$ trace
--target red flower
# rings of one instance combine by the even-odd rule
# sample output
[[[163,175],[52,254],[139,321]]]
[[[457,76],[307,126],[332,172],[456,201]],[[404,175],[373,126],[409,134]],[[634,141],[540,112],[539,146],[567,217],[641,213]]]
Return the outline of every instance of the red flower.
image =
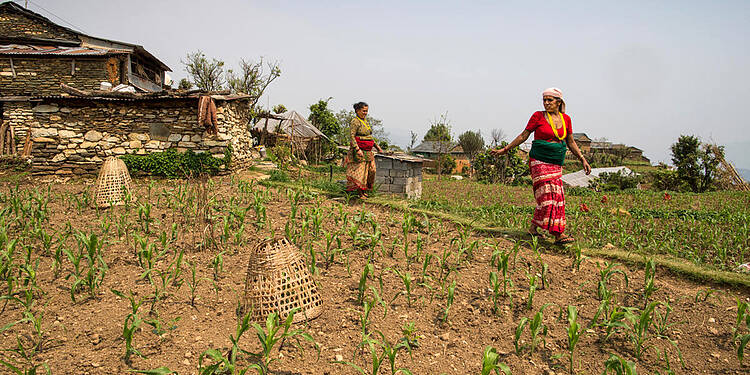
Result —
[[[581,213],[582,212],[588,212],[590,211],[588,207],[585,203],[581,203],[579,208],[580,208]]]
[[[672,197],[669,193],[665,192],[664,191],[664,195],[663,199],[666,201],[671,200],[672,198]]]
[[[602,204],[603,203],[607,203],[608,201],[608,197],[605,195],[603,195],[601,199]]]

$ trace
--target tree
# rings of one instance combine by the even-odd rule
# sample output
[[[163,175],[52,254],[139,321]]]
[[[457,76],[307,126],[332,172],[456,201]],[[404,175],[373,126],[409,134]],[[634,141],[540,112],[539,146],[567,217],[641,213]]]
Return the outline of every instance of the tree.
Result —
[[[412,131],[410,131],[410,143],[408,147],[408,151],[411,151],[414,147],[415,144],[418,137],[417,133],[415,133]]]
[[[522,176],[528,173],[528,165],[519,155],[518,148],[512,148],[504,155],[500,156],[492,154],[486,150],[478,154],[472,161],[472,168],[475,169],[477,180],[490,183],[510,183]],[[508,143],[502,140],[498,146],[504,146]]]
[[[191,82],[186,78],[182,78],[179,83],[178,85],[178,89],[183,90],[190,90],[193,86],[192,82]]]
[[[724,147],[707,144],[701,147],[701,143],[697,137],[681,135],[678,139],[676,143],[671,146],[672,156],[672,161],[677,169],[677,177],[694,192],[704,192],[712,188],[718,166],[724,155]]]
[[[279,104],[275,106],[274,106],[272,110],[275,114],[279,114],[283,113],[287,111],[287,109],[283,104]]]
[[[700,156],[700,142],[697,137],[681,135],[678,139],[676,143],[671,146],[672,156],[672,161],[677,169],[677,174],[681,181],[689,186],[691,190],[695,192],[699,191],[699,185],[701,177],[699,162]]]
[[[248,61],[241,59],[239,64],[240,69],[237,74],[233,70],[229,70],[226,75],[227,85],[232,92],[239,93],[243,93],[251,96],[251,110],[255,111],[259,99],[270,84],[281,75],[281,71],[278,62],[266,62],[264,65],[264,60],[262,56],[257,62],[252,60]]]
[[[209,59],[200,51],[186,54],[186,60],[181,60],[181,64],[185,65],[185,69],[195,86],[201,90],[212,91],[218,91],[222,89],[225,83],[224,70],[224,62],[213,58]]]
[[[323,133],[328,137],[332,138],[339,133],[340,129],[339,123],[335,116],[327,106],[329,101],[333,98],[330,97],[326,100],[319,100],[317,103],[313,104],[309,107],[311,112],[308,118],[309,121]]]
[[[501,129],[497,128],[495,128],[491,130],[492,145],[493,148],[498,146],[506,137],[506,136],[505,132]]]
[[[446,113],[441,114],[439,118],[432,121],[429,129],[423,138],[423,141],[431,141],[435,142],[435,150],[438,156],[435,160],[440,161],[444,159],[443,155],[447,154],[452,146],[453,142],[453,138],[451,134],[451,125]],[[442,175],[442,167],[443,163],[436,162],[437,175]]]
[[[485,143],[480,131],[472,132],[474,131],[467,131],[459,136],[458,144],[460,145],[464,152],[468,154],[471,161],[474,157],[485,148]]]

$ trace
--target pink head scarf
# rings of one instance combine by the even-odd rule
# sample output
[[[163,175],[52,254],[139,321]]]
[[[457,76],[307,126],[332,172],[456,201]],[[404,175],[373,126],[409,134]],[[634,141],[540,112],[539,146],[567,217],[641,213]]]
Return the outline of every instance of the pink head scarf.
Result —
[[[552,87],[544,90],[542,94],[543,98],[545,96],[549,96],[554,97],[560,99],[561,102],[559,110],[560,112],[565,113],[565,103],[563,99],[562,91],[558,88]]]

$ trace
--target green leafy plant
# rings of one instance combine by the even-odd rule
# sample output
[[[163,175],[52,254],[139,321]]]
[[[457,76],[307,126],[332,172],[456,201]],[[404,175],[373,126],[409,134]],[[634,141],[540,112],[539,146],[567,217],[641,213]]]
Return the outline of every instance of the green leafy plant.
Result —
[[[132,173],[141,172],[152,175],[170,178],[195,177],[206,174],[211,175],[216,175],[223,169],[228,168],[231,162],[231,147],[226,147],[223,158],[215,158],[209,152],[201,153],[196,153],[191,150],[183,152],[178,152],[174,149],[170,149],[157,153],[150,153],[146,155],[124,155],[120,157]]]
[[[576,306],[568,306],[568,316],[567,341],[567,345],[569,360],[569,373],[573,374],[574,370],[573,368],[574,360],[573,362],[575,349],[581,337],[584,332],[584,327],[581,327],[578,322],[578,314]]]
[[[617,375],[637,375],[636,366],[634,362],[626,360],[615,354],[611,354],[611,355],[605,362],[605,368],[601,375],[606,375],[611,373]]]
[[[499,356],[496,349],[491,346],[487,346],[484,350],[482,360],[482,366],[481,375],[490,375],[493,371],[496,375],[500,375],[500,370],[506,375],[511,375],[511,371],[509,367],[505,364],[499,361]]]

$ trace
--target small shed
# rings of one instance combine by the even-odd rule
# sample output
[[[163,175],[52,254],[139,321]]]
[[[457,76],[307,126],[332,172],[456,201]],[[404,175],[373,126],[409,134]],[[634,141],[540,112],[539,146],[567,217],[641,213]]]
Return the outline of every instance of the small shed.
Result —
[[[295,111],[291,110],[280,114],[271,114],[266,117],[262,118],[255,123],[252,130],[255,136],[259,138],[261,144],[267,147],[272,147],[280,143],[291,143],[296,152],[299,151],[299,156],[303,155],[319,154],[323,141],[330,141],[330,139],[300,114]]]
[[[425,159],[401,153],[394,154],[375,154],[376,170],[375,182],[379,191],[389,193],[402,195],[408,198],[417,199],[421,197],[422,187],[422,169]]]

